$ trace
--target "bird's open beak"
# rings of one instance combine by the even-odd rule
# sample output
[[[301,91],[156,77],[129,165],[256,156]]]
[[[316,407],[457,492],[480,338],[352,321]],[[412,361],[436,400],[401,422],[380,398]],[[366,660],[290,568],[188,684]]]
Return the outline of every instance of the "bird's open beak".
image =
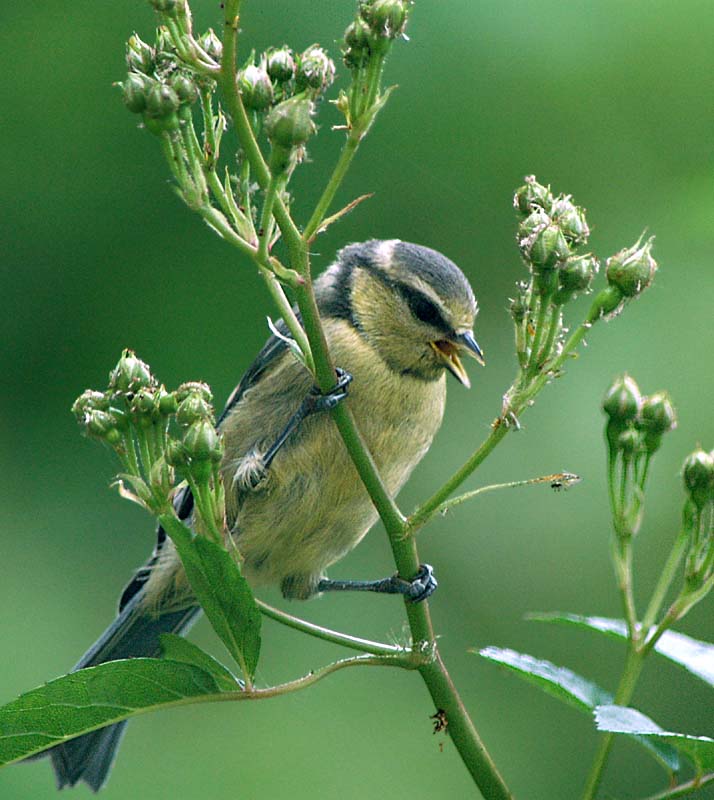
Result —
[[[483,366],[485,362],[483,354],[471,331],[456,335],[448,340],[439,340],[430,343],[435,352],[443,361],[447,369],[466,387],[470,388],[470,380],[459,357],[459,351],[465,351]]]

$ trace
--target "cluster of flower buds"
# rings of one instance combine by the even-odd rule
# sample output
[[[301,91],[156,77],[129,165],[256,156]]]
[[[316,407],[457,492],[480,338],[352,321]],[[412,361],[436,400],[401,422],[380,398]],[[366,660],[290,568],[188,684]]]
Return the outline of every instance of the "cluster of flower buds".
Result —
[[[384,52],[386,45],[397,37],[404,36],[409,13],[412,2],[408,0],[360,0],[357,17],[345,31],[343,55],[345,65],[351,69],[359,69],[366,66],[374,54]]]
[[[237,76],[238,86],[245,108],[250,112],[262,113],[279,103],[297,95],[303,95],[314,100],[333,83],[335,76],[335,65],[321,46],[314,44],[301,53],[296,55],[287,45],[279,48],[270,48],[256,59],[253,53]]]
[[[138,500],[153,511],[168,500],[175,484],[174,468],[178,468],[184,476],[197,483],[217,482],[217,469],[223,455],[222,441],[216,431],[211,392],[207,384],[194,382],[184,384],[171,393],[154,378],[149,367],[130,350],[126,350],[110,374],[107,389],[103,392],[87,390],[75,401],[72,410],[85,432],[90,436],[105,442],[116,451]],[[180,436],[173,436],[171,426],[172,419],[176,422]]]
[[[587,243],[590,233],[584,210],[573,203],[571,197],[566,195],[553,196],[549,186],[539,184],[534,176],[527,176],[524,184],[515,192],[514,205],[521,219],[517,235],[519,250],[534,276],[534,288],[541,296],[549,298],[557,305],[562,305],[579,293],[589,291],[593,279],[599,268],[599,262],[591,255],[575,255],[575,249]]]
[[[126,59],[129,72],[125,81],[121,85],[125,105],[133,113],[141,114],[148,130],[158,135],[166,131],[178,130],[181,119],[190,113],[190,108],[198,99],[198,88],[193,74],[178,67],[176,55],[166,30],[159,27],[154,48],[134,34],[127,43]]]
[[[648,396],[642,396],[635,380],[626,374],[615,379],[607,391],[603,400],[602,407],[608,419],[606,427],[606,436],[611,455],[622,452],[627,459],[642,455],[651,456],[660,448],[664,434],[676,428],[676,414],[668,392],[660,391]]]

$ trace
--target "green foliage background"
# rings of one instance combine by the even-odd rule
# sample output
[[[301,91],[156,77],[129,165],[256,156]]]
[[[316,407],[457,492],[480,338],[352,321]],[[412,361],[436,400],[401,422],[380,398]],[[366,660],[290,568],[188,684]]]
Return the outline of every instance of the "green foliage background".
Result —
[[[581,632],[523,622],[525,611],[556,609],[616,616],[620,613],[608,556],[609,531],[599,399],[612,375],[629,369],[646,392],[669,387],[681,418],[653,467],[645,523],[637,542],[639,597],[651,586],[677,528],[682,498],[678,466],[697,441],[714,447],[712,344],[712,70],[714,58],[711,4],[700,0],[450,3],[419,1],[409,28],[411,42],[396,46],[387,74],[398,89],[364,146],[339,199],[373,190],[377,195],[316,242],[315,266],[323,269],[343,243],[373,237],[411,240],[439,248],[460,264],[472,280],[482,307],[476,334],[488,357],[488,369],[473,368],[470,394],[451,381],[446,423],[434,447],[399,500],[408,510],[460,464],[486,432],[515,369],[506,299],[520,274],[510,193],[530,171],[588,208],[594,250],[603,257],[634,241],[645,226],[657,236],[655,254],[662,266],[655,285],[617,321],[594,332],[585,356],[539,402],[478,474],[479,483],[523,478],[567,468],[584,476],[584,483],[566,494],[536,488],[485,497],[436,521],[422,535],[422,556],[435,566],[441,588],[431,604],[443,651],[473,716],[517,796],[526,800],[576,797],[595,748],[594,725],[579,715],[465,652],[468,646],[506,645],[567,666],[613,689],[623,660],[621,645]],[[4,701],[67,670],[112,618],[119,589],[153,545],[151,520],[106,488],[114,467],[107,452],[80,438],[68,409],[74,397],[87,386],[100,386],[124,346],[134,347],[170,387],[189,377],[209,381],[222,403],[266,336],[265,315],[274,313],[258,275],[175,199],[154,138],[138,129],[110,84],[123,76],[123,40],[135,29],[150,39],[152,12],[143,0],[6,3],[0,11],[0,63],[4,94],[0,168],[3,313],[0,318],[2,495],[0,609],[0,700]],[[260,704],[204,706],[134,720],[104,798],[360,798],[389,786],[396,797],[460,798],[474,793],[454,750],[431,733],[429,700],[418,677],[395,670],[363,670],[339,674],[307,692]],[[331,49],[352,15],[354,0],[246,0],[243,24],[256,48],[287,42],[298,50],[317,40]],[[651,661],[634,703],[668,729],[714,736],[713,692],[668,664]],[[334,596],[290,609],[318,622],[377,638],[400,635],[402,612],[395,598]],[[273,683],[302,673],[335,655],[335,649],[266,622],[259,679]],[[661,788],[663,777],[634,744],[619,742],[605,787],[623,799]],[[324,108],[321,131],[294,185],[307,212],[336,155],[342,135],[329,131],[337,112]],[[392,571],[386,539],[378,530],[332,571],[333,576],[376,577]],[[55,796],[48,765],[17,766],[0,774],[0,794],[7,800]],[[714,640],[712,597],[687,618],[683,631]],[[218,2],[194,1],[199,27],[220,26]],[[192,634],[201,646],[216,647],[205,621]]]

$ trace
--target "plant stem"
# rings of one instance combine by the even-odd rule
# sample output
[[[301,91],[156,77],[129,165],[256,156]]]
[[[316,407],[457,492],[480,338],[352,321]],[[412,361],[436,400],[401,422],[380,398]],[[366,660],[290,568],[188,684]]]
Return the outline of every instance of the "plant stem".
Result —
[[[277,622],[325,641],[375,655],[407,655],[411,652],[408,648],[376,642],[329,629],[312,623],[279,610],[257,599],[256,603],[263,614]]]
[[[637,649],[631,639],[628,643],[628,651],[624,669],[614,700],[614,704],[625,706],[629,703],[640,675],[644,659],[643,653]],[[594,800],[602,779],[604,771],[614,739],[614,733],[605,733],[599,746],[587,781],[582,800]]]
[[[700,777],[696,777],[686,782],[653,795],[648,796],[642,800],[669,800],[691,794],[714,781],[714,773],[709,773]]]
[[[661,573],[642,622],[643,635],[645,636],[654,623],[684,555],[689,540],[689,536],[686,530],[682,529],[676,539]]]
[[[353,130],[348,135],[337,163],[329,180],[302,234],[306,242],[311,242],[319,230],[320,226],[324,219],[337,191],[349,168],[358,148],[361,136]]]

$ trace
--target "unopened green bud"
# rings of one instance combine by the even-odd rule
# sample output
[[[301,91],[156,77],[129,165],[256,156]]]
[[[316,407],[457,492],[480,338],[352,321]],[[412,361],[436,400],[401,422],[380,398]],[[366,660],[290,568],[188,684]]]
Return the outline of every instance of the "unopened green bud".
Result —
[[[142,388],[155,386],[156,382],[147,364],[137,357],[133,351],[127,349],[123,351],[122,356],[109,377],[109,388],[122,393],[136,393]]]
[[[91,390],[85,390],[74,402],[71,409],[78,421],[83,422],[89,412],[96,410],[106,411],[109,409],[110,401],[108,396],[101,392]]]
[[[131,401],[130,409],[135,418],[145,425],[149,425],[158,418],[158,410],[155,392],[152,388],[140,388],[134,395]]]
[[[644,444],[644,439],[641,432],[633,428],[628,428],[621,432],[617,439],[617,449],[621,451],[626,458],[630,458],[637,453],[642,451]]]
[[[142,113],[146,110],[147,96],[149,90],[154,81],[146,76],[135,72],[131,72],[123,83],[119,84],[122,88],[123,100],[128,110],[133,113]]]
[[[178,12],[180,3],[179,0],[148,0],[157,12],[174,15]]]
[[[250,64],[239,72],[237,78],[238,86],[245,108],[254,111],[264,111],[269,108],[273,101],[273,87],[269,75],[263,67]]]
[[[351,69],[355,69],[365,67],[371,55],[371,37],[372,33],[368,24],[359,16],[354,22],[349,25],[345,32],[344,36],[345,48],[343,52],[343,57],[345,65]]]
[[[176,93],[170,86],[156,82],[150,89],[147,97],[146,106],[146,111],[149,116],[155,119],[167,120],[173,116],[178,109],[180,105],[179,99]]]
[[[541,208],[536,207],[520,224],[518,230],[518,234],[519,240],[529,239],[549,226],[552,221],[549,215],[544,212]]]
[[[521,215],[525,217],[532,213],[534,209],[538,208],[542,209],[547,213],[549,212],[553,202],[553,197],[551,193],[550,188],[542,185],[537,182],[535,176],[532,175],[525,178],[525,184],[518,189],[514,196],[514,207]]]
[[[677,423],[676,413],[669,394],[665,391],[660,391],[643,399],[640,415],[642,428],[645,432],[660,436],[674,429]]]
[[[287,45],[281,48],[271,49],[266,52],[265,57],[267,72],[270,78],[278,83],[282,84],[291,80],[295,75],[296,65],[292,50]]]
[[[586,324],[591,325],[601,319],[609,320],[617,316],[621,311],[625,303],[625,298],[617,287],[612,285],[606,287],[599,292],[596,296],[585,320]]]
[[[686,458],[683,467],[683,475],[685,487],[697,509],[701,510],[708,500],[714,496],[714,457],[699,447]]]
[[[126,48],[126,62],[129,69],[141,74],[148,74],[152,71],[154,63],[155,53],[152,47],[146,43],[135,33],[129,38]]]
[[[176,413],[176,419],[180,426],[187,427],[197,422],[202,421],[213,420],[213,410],[210,404],[203,397],[198,394],[191,394],[179,403]]]
[[[406,0],[368,0],[361,4],[360,12],[363,19],[367,22],[374,33],[382,37],[393,39],[403,34],[406,26],[409,4]]]
[[[297,96],[288,99],[275,106],[266,117],[264,127],[271,144],[287,150],[304,145],[310,136],[317,130],[311,118],[314,107],[312,101],[304,97]]]
[[[581,256],[575,256],[566,260],[559,272],[559,289],[554,299],[557,304],[561,305],[570,300],[575,294],[589,291],[593,279],[599,269],[599,261],[589,254]]]
[[[173,414],[175,414],[178,408],[178,402],[174,392],[171,393],[167,392],[164,386],[161,386],[158,392],[157,399],[157,405],[159,413],[163,416],[167,417]]]
[[[635,297],[651,284],[658,265],[650,254],[654,237],[650,238],[642,245],[642,236],[636,244],[629,248],[625,248],[607,260],[606,275],[609,284],[618,288],[624,297],[629,298]]]
[[[194,81],[187,74],[177,73],[172,76],[170,83],[172,89],[173,89],[181,105],[192,105],[198,98],[198,89]]]
[[[98,410],[92,410],[85,416],[85,426],[88,434],[97,438],[108,441],[112,438],[112,443],[116,443],[121,437],[116,429],[113,416],[110,413]]]
[[[188,459],[186,451],[182,442],[172,439],[167,444],[165,450],[165,459],[167,464],[174,467],[183,467],[188,463]]]
[[[526,257],[537,271],[555,270],[559,263],[566,260],[570,254],[569,246],[558,225],[552,224],[532,236],[526,250]]]
[[[222,56],[223,46],[221,41],[212,28],[209,28],[207,32],[200,37],[199,44],[209,57],[216,61],[220,61]]]
[[[184,400],[191,395],[197,395],[207,403],[212,403],[213,397],[211,390],[208,384],[200,381],[189,381],[181,384],[175,392],[176,397],[179,402]]]
[[[583,210],[572,203],[569,197],[559,197],[553,204],[551,211],[552,216],[560,228],[566,240],[573,246],[578,246],[585,243],[590,235],[590,231],[586,221],[585,214]]]
[[[220,450],[220,444],[219,437],[212,423],[205,419],[196,421],[191,424],[183,440],[183,444],[188,457],[193,461],[208,461],[213,460],[214,454]]]
[[[314,44],[297,57],[296,78],[296,86],[299,92],[309,89],[323,92],[335,79],[335,64],[320,45]]]
[[[642,405],[642,398],[638,385],[631,376],[625,374],[615,379],[607,391],[602,403],[602,409],[611,420],[623,428],[637,419]]]

